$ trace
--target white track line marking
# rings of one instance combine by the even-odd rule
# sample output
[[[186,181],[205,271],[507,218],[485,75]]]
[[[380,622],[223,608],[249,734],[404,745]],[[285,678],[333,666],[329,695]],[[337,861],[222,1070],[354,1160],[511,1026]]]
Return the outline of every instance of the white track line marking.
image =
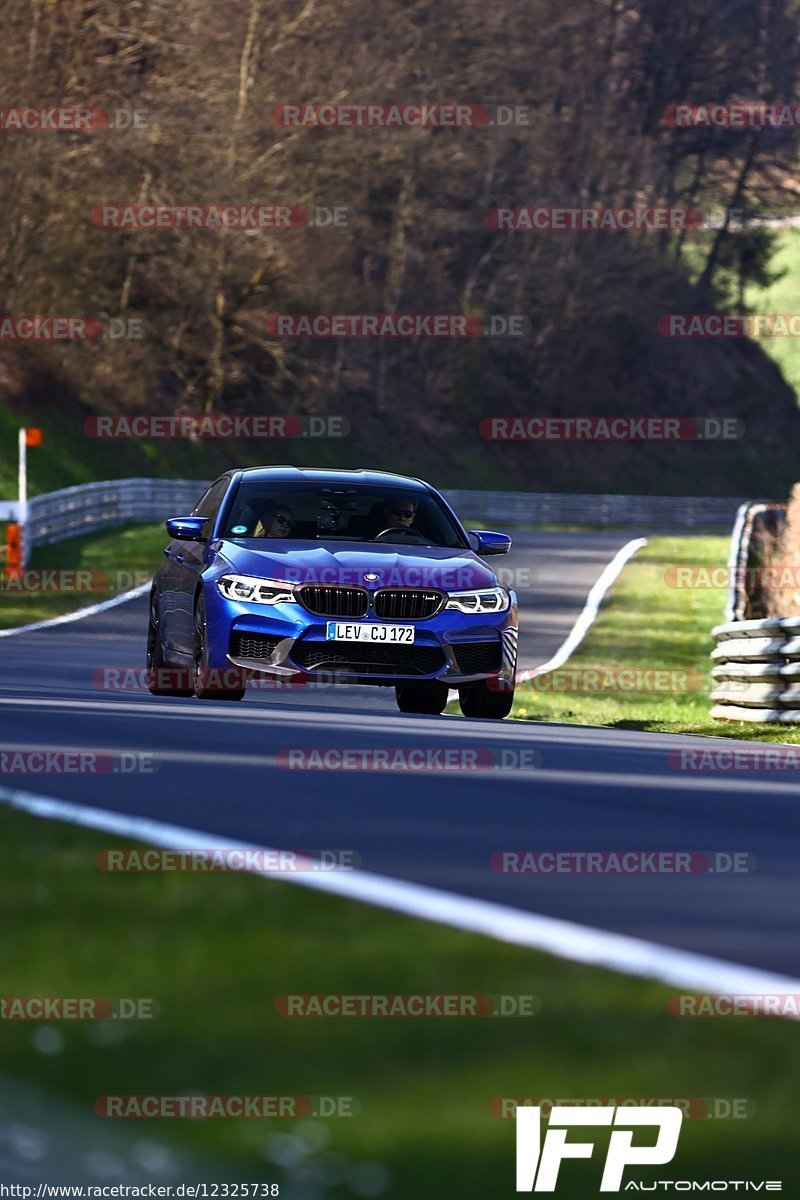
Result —
[[[4,638],[37,631],[58,626],[77,621],[99,614],[149,593],[152,581],[149,581],[139,587],[118,595],[108,600],[86,608],[34,623],[9,629],[0,630],[0,638]]]
[[[495,903],[463,897],[434,888],[359,871],[287,874],[265,870],[252,873],[371,904],[408,915],[550,954],[560,958],[676,986],[723,994],[747,995],[796,993],[800,988],[800,980],[559,919],[521,911]],[[40,818],[60,821],[172,849],[253,849],[274,853],[269,848],[159,822],[26,793],[0,788],[0,802]]]
[[[294,773],[300,770],[318,779],[327,773],[402,777],[406,782],[430,773],[422,768],[404,770],[365,766],[356,759],[330,768],[287,767],[279,752],[248,754],[237,751],[202,751],[193,744],[183,749],[163,749],[153,744],[104,745],[95,742],[71,743],[5,741],[0,743],[0,753],[93,753],[101,756],[150,755],[156,764],[203,764],[228,768],[234,766],[260,767]],[[443,769],[437,773],[437,782],[444,784],[484,778],[497,786],[527,782],[543,788],[550,784],[601,785],[614,789],[618,796],[603,799],[607,806],[615,806],[629,790],[652,793],[667,788],[674,793],[696,790],[698,780],[689,771],[675,777],[637,772],[619,773],[615,766],[605,769],[596,761],[590,769],[533,767],[502,767],[502,761],[492,765]],[[707,774],[702,781],[706,797],[718,794],[728,799],[734,796],[763,795],[764,779],[737,777],[721,770],[717,775]],[[794,803],[797,796],[796,781],[777,778],[769,781],[773,800],[784,799]],[[486,743],[461,746],[462,750],[478,748],[503,753],[502,745]],[[353,746],[344,749],[355,756],[380,748]],[[416,739],[415,731],[407,725],[399,731],[407,738]],[[86,771],[88,777],[106,779],[106,773]],[[386,733],[386,722],[376,717],[380,724],[380,734]],[[281,748],[284,754],[299,748],[287,745]],[[5,772],[20,776],[38,772]],[[324,754],[326,747],[316,744],[314,748]],[[412,749],[419,748],[412,739]]]
[[[639,538],[626,543],[606,566],[590,591],[584,606],[568,636],[550,660],[536,668],[524,671],[517,675],[517,682],[524,682],[535,676],[555,670],[564,664],[571,656],[584,638],[596,618],[605,595],[621,573],[627,562],[648,543],[646,538]]]

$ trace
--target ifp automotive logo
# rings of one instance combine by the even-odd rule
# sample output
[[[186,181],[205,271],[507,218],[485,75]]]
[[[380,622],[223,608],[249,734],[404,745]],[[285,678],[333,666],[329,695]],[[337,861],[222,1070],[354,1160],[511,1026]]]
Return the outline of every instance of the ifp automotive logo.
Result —
[[[591,1108],[572,1106],[553,1106],[550,1112],[548,1129],[542,1146],[541,1131],[541,1111],[539,1107],[517,1109],[517,1192],[554,1192],[562,1159],[592,1158],[594,1147],[591,1142],[567,1142],[567,1131],[570,1126],[620,1126],[611,1134],[600,1186],[600,1192],[617,1192],[621,1190],[624,1168],[631,1165],[661,1165],[671,1162],[677,1149],[683,1113],[678,1106],[667,1106],[652,1110],[623,1108],[614,1105]],[[654,1145],[633,1146],[633,1129],[643,1126],[658,1126],[657,1138]]]
[[[554,1105],[550,1108],[548,1128],[543,1141],[541,1134],[542,1107],[518,1106],[516,1110],[516,1192],[555,1192],[562,1161],[566,1159],[590,1159],[595,1148],[591,1141],[566,1141],[570,1127],[612,1127],[599,1188],[600,1192],[655,1191],[782,1191],[782,1182],[778,1180],[710,1180],[662,1179],[644,1182],[624,1177],[626,1167],[659,1166],[672,1162],[677,1150],[684,1111],[678,1105],[660,1105],[651,1109],[612,1105],[592,1106]],[[650,1131],[641,1139],[645,1144],[633,1144],[636,1131],[654,1126],[657,1131],[654,1142]]]

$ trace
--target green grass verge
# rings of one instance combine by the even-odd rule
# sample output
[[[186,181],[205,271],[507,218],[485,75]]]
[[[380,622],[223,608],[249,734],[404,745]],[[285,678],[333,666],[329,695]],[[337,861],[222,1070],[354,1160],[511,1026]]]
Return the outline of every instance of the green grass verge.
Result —
[[[729,538],[711,537],[654,537],[625,567],[583,643],[560,671],[518,686],[513,716],[519,719],[605,726],[681,734],[691,733],[766,741],[799,742],[800,728],[712,720],[710,716],[711,628],[723,621],[726,593],[720,588],[678,588],[669,584],[677,566],[712,567],[725,565],[729,550]],[[671,674],[648,684],[661,690],[618,691],[582,690],[596,687],[608,671],[665,671]],[[684,676],[689,686],[680,691],[681,681]]]
[[[746,1120],[685,1121],[677,1158],[670,1168],[635,1172],[634,1178],[784,1178],[795,1168],[793,1099],[800,1065],[800,1043],[792,1023],[761,1019],[678,1019],[667,1012],[670,989],[653,982],[631,979],[277,882],[230,874],[108,875],[94,866],[98,850],[124,842],[42,820],[0,808],[0,891],[5,927],[0,951],[5,995],[143,996],[160,1002],[157,1020],[107,1023],[61,1022],[45,1054],[33,1025],[0,1021],[0,1062],[11,1077],[26,1078],[89,1113],[98,1095],[203,1092],[349,1096],[357,1098],[357,1115],[326,1121],[326,1154],[380,1163],[388,1173],[387,1200],[412,1196],[444,1200],[513,1194],[514,1125],[489,1115],[494,1097],[695,1097],[747,1099],[753,1112]],[[286,993],[480,993],[539,996],[542,1011],[535,1017],[496,1019],[290,1019],[277,1015],[275,999]],[[230,1156],[246,1172],[262,1172],[269,1135],[304,1132],[295,1121],[225,1120],[136,1122],[134,1132],[179,1147]],[[566,1163],[557,1192],[567,1200],[597,1193],[602,1136],[593,1163]],[[331,1195],[354,1194],[341,1185]]]
[[[168,540],[163,525],[132,525],[120,527],[35,549],[22,579],[18,582],[0,577],[0,628],[9,628],[46,619],[88,607],[145,582],[157,570]]]

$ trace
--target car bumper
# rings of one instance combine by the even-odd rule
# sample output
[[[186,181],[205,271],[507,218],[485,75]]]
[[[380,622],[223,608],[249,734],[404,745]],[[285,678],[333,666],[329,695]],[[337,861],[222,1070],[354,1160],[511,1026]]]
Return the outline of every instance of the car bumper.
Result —
[[[327,641],[327,623],[336,618],[315,616],[296,604],[267,606],[228,601],[213,587],[208,587],[207,596],[209,666],[221,671],[235,667],[255,677],[386,686],[440,681],[454,687],[485,679],[502,681],[499,686],[513,685],[516,667],[518,613],[515,594],[508,609],[504,613],[476,616],[447,611],[428,619],[412,621],[383,621],[370,616],[370,624],[413,624],[415,631],[414,646]]]

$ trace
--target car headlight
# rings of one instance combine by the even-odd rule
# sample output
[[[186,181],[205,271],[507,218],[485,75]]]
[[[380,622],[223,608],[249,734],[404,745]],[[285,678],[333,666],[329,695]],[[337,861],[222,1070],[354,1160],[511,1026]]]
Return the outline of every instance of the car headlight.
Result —
[[[502,586],[493,588],[454,592],[450,594],[445,609],[454,609],[465,614],[487,614],[505,611],[510,606],[510,595]]]
[[[217,581],[218,590],[226,598],[234,601],[272,605],[296,602],[292,585],[280,580],[267,579],[238,575],[226,575]]]

